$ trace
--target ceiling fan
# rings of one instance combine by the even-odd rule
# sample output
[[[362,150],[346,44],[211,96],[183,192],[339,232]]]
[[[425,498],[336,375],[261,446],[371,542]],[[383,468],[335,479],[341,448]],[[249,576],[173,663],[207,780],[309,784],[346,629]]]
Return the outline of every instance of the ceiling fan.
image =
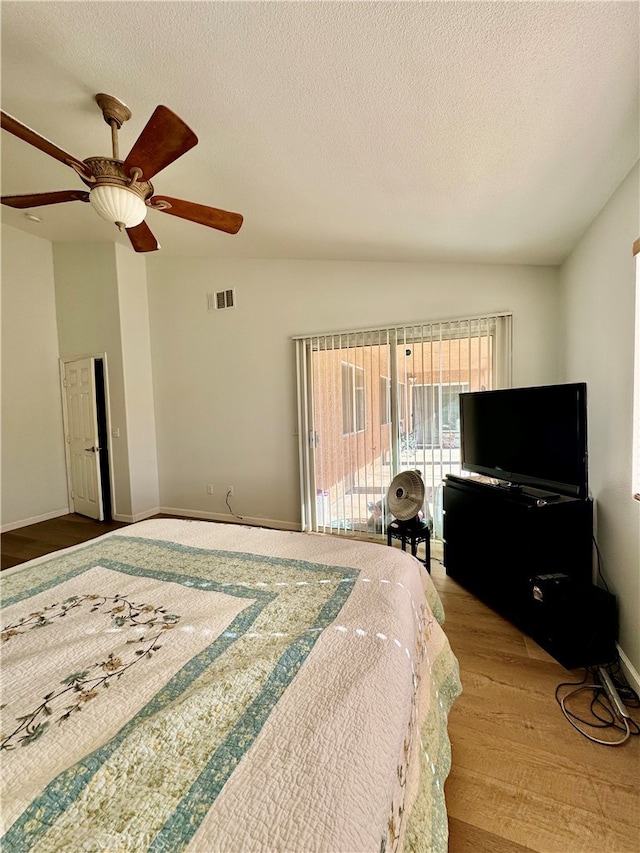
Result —
[[[113,96],[101,93],[94,96],[111,131],[113,157],[96,156],[80,161],[2,110],[0,127],[74,169],[90,191],[70,190],[1,197],[2,204],[21,209],[72,201],[89,202],[100,216],[127,233],[135,252],[150,252],[161,248],[145,220],[148,207],[231,234],[236,234],[243,222],[242,215],[166,196],[155,196],[151,180],[156,174],[176,160],[197,144],[198,138],[179,117],[165,106],[157,107],[124,161],[119,159],[118,131],[131,116],[130,109]]]

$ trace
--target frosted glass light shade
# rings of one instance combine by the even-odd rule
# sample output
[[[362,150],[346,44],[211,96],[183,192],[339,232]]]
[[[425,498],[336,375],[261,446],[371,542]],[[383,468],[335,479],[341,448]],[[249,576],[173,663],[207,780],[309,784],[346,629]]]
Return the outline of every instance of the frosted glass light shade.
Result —
[[[146,205],[140,196],[124,187],[102,184],[92,189],[90,193],[90,203],[99,215],[108,222],[130,228],[140,224],[145,218],[147,209]]]

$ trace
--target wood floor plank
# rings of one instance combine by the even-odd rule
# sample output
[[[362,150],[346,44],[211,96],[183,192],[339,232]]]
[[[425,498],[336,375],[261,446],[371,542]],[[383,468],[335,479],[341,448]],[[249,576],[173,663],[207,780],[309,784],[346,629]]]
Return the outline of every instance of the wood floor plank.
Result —
[[[512,786],[514,790],[525,790],[570,805],[580,802],[581,807],[597,814],[602,809],[592,780],[584,774],[584,764],[565,758],[559,761],[557,755],[546,750],[535,749],[504,738],[497,740],[494,733],[480,732],[463,727],[456,727],[451,729],[452,739],[452,758],[456,767],[473,771],[483,767],[483,774],[494,780]]]
[[[532,849],[513,842],[461,820],[454,818],[449,818],[449,853],[533,853]]]
[[[529,697],[536,696],[548,697],[551,689],[552,698],[557,684],[564,682],[578,682],[584,677],[584,671],[565,671],[554,661],[549,662],[529,658],[520,643],[511,646],[494,649],[493,643],[487,642],[482,652],[478,651],[480,641],[474,646],[452,640],[451,645],[459,660],[464,660],[469,687],[473,686],[480,691],[490,690],[494,687],[507,689],[524,693]]]
[[[595,821],[593,813],[579,805],[570,805],[539,794],[498,781],[481,773],[454,765],[445,787],[450,817],[461,820],[539,853],[638,853],[638,837],[636,832],[624,825],[606,821]],[[585,787],[590,783],[585,779]]]
[[[628,780],[629,784],[624,784],[624,780],[619,781],[611,780],[600,780],[594,787],[603,815],[612,822],[626,824],[631,828],[635,829],[637,833],[638,845],[636,849],[640,850],[640,778],[640,766],[636,763],[635,776]]]

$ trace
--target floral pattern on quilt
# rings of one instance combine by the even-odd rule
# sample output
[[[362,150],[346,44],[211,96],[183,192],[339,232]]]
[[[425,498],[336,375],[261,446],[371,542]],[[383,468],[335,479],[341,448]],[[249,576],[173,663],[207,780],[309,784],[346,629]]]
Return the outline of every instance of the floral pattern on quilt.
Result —
[[[30,631],[43,629],[85,607],[104,623],[104,616],[108,616],[110,624],[116,628],[128,629],[128,638],[119,638],[115,650],[109,652],[102,660],[89,664],[87,668],[69,673],[45,695],[34,698],[34,707],[14,720],[16,725],[11,732],[0,734],[0,750],[11,750],[19,746],[25,747],[41,738],[52,723],[63,724],[83,708],[86,703],[97,699],[113,680],[122,678],[133,667],[152,658],[162,647],[162,638],[177,625],[181,616],[169,612],[166,607],[145,603],[135,603],[120,595],[106,596],[97,593],[74,595],[27,614],[1,628],[0,638],[4,644]],[[8,703],[2,705],[4,721]]]

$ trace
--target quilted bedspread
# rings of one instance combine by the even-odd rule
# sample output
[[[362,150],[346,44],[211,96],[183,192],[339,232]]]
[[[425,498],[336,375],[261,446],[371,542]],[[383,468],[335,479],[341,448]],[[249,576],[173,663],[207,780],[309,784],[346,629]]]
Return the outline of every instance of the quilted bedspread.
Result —
[[[397,549],[317,534],[293,533],[206,522],[159,519],[135,524],[91,542],[2,572],[1,818],[3,851],[201,851],[205,853],[250,853],[254,851],[446,851],[447,825],[443,786],[451,763],[446,714],[460,689],[457,664],[441,627],[442,607],[430,579],[415,559]]]

